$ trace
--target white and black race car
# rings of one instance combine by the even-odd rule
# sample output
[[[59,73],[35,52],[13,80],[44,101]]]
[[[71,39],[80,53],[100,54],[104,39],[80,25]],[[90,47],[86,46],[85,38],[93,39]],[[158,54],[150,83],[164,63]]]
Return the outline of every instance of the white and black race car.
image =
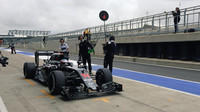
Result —
[[[31,79],[35,79],[45,83],[48,87],[50,92],[52,95],[59,94],[66,98],[73,98],[80,95],[90,95],[106,93],[113,93],[122,91],[122,85],[115,82],[113,82],[113,78],[111,72],[107,69],[105,68],[97,69],[95,77],[91,77],[86,69],[81,64],[81,60],[77,61],[78,65],[73,67],[73,63],[70,62],[65,59],[64,60],[64,55],[61,53],[57,53],[54,51],[36,51],[35,54],[35,63],[31,62],[28,62],[24,63],[24,67],[23,69],[25,78]],[[39,56],[50,56],[50,59],[45,59],[43,65],[39,66]]]

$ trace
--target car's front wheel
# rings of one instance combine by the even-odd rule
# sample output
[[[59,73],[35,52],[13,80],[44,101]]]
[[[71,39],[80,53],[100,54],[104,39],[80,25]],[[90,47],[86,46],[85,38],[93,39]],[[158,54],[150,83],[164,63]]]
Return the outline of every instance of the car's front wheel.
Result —
[[[50,75],[48,81],[48,86],[49,90],[52,95],[56,95],[59,94],[61,86],[65,86],[65,76],[63,72],[58,70],[57,70],[50,72]]]
[[[100,68],[102,69],[98,69],[96,73],[96,82],[100,88],[102,85],[102,84],[110,82],[114,81],[113,80],[111,72],[106,68]]]

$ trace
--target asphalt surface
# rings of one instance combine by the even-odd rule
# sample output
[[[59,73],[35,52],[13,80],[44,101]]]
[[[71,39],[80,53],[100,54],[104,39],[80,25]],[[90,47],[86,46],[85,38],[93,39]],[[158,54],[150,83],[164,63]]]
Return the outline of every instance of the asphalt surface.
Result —
[[[23,72],[23,66],[24,62],[33,62],[35,58],[21,54],[12,55],[6,51],[2,51],[4,55],[9,58],[9,65],[6,67],[0,67],[0,101],[0,112],[6,112],[4,106],[8,112],[42,112],[46,111],[51,112],[90,112],[103,112],[101,111],[110,112],[199,112],[200,102],[200,97],[196,95],[193,95],[178,91],[161,87],[156,85],[148,84],[132,80],[116,77],[114,77],[114,81],[123,84],[124,91],[120,93],[110,95],[96,96],[92,96],[79,98],[72,100],[64,100],[60,95],[54,96],[50,95],[47,87],[44,86],[37,82],[38,81],[24,79]],[[199,71],[182,69],[163,67],[148,65],[134,63],[118,62],[114,62],[114,67],[130,70],[143,72],[160,75],[171,77],[181,78],[181,79],[199,82]],[[93,57],[92,62],[94,64],[101,64],[103,63],[102,59],[94,59]],[[71,55],[71,59],[77,60],[77,57]]]
[[[156,65],[151,65],[135,63],[131,62],[131,63],[119,61],[114,60],[113,65],[114,67],[128,70],[140,72],[152,74],[163,76],[175,78],[186,80],[197,82],[200,82],[200,68],[198,72],[198,70],[193,70],[182,68],[178,68],[168,67]],[[102,65],[103,63],[103,59],[99,58],[92,57],[92,63],[95,64]],[[75,60],[79,59],[78,58],[76,55],[72,55],[71,54],[70,59]]]

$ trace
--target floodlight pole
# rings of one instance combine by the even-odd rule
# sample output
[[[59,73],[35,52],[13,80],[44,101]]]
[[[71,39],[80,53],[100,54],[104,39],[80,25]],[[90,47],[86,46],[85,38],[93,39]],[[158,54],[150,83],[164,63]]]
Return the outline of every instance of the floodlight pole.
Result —
[[[106,41],[106,31],[105,24],[105,20],[104,22],[104,29],[105,39],[105,43]]]

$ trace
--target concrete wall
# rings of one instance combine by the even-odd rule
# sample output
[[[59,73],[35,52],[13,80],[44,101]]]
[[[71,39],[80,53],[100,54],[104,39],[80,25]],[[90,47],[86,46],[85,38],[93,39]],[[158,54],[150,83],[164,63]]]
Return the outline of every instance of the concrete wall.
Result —
[[[193,33],[183,33],[171,34],[167,34],[151,35],[142,36],[128,37],[120,38],[116,39],[116,43],[145,43],[160,42],[176,42],[191,41],[199,41],[200,39],[200,32],[195,32]]]

